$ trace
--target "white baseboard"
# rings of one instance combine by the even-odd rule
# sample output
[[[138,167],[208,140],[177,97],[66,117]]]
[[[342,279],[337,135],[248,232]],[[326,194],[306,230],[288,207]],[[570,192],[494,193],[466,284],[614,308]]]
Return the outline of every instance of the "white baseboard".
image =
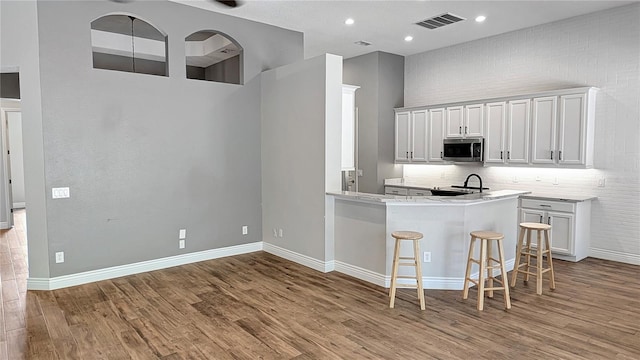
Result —
[[[380,286],[385,287],[385,275],[376,272],[353,265],[335,260],[335,271],[342,273],[361,280]]]
[[[51,278],[27,278],[27,290],[52,290],[120,277],[177,266],[208,260],[258,251],[262,250],[262,241],[252,243],[202,251],[124,265],[118,266]]]
[[[335,261],[335,271],[342,273],[379,286],[390,288],[391,276],[387,276],[356,266],[339,261]],[[462,290],[464,286],[464,273],[462,277],[451,278],[422,276],[423,288],[427,289],[450,290]],[[399,286],[406,285],[410,285],[415,284],[415,280],[407,279],[398,279]],[[507,271],[511,271],[514,267],[515,259],[510,259],[505,262],[505,267]],[[500,269],[493,269],[494,276],[500,275]],[[478,272],[470,274],[472,278],[478,278]]]
[[[334,261],[325,262],[305,255],[301,254],[295,252],[272,244],[271,243],[263,242],[263,251],[267,252],[280,257],[302,265],[313,269],[322,272],[327,272],[332,271],[335,266]]]
[[[591,248],[590,251],[589,256],[595,258],[614,261],[635,265],[640,265],[640,255],[626,253],[615,251],[595,248]]]

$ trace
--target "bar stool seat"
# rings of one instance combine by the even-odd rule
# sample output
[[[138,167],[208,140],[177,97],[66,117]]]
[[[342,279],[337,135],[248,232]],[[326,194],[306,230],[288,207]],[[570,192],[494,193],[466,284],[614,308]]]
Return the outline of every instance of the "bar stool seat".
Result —
[[[542,295],[542,290],[543,274],[549,272],[549,279],[550,289],[555,289],[555,283],[553,265],[550,242],[550,235],[551,225],[542,223],[519,223],[520,231],[516,252],[515,265],[512,274],[511,287],[516,287],[517,277],[519,272],[524,273],[524,282],[527,283],[530,276],[536,276],[536,291],[538,295]],[[537,231],[537,244],[535,249],[531,244],[531,231]],[[531,257],[536,259],[535,265],[531,265]],[[544,259],[545,255],[547,260],[547,268],[544,267]],[[544,233],[544,243],[541,238],[541,233]],[[532,266],[537,271],[531,272]],[[521,262],[523,256],[525,257],[525,261]],[[526,234],[526,243],[523,242]],[[522,266],[526,269],[521,270]]]
[[[389,297],[390,295],[390,308],[394,308],[395,298],[397,286],[397,279],[416,279],[416,285],[402,285],[402,287],[415,288],[417,289],[418,296],[420,303],[421,310],[425,310],[425,301],[422,280],[421,262],[419,260],[419,242],[423,237],[422,233],[411,231],[397,231],[390,234],[395,240],[394,254]],[[400,244],[402,240],[408,240],[413,241],[413,248],[414,252],[413,257],[400,257]],[[399,266],[411,266],[415,268],[416,277],[408,276],[398,276],[398,270]]]
[[[505,264],[504,254],[502,242],[504,238],[504,234],[496,232],[483,230],[470,232],[471,239],[464,282],[463,299],[468,299],[469,286],[470,282],[476,285],[478,289],[477,309],[482,312],[484,304],[484,293],[488,292],[491,299],[493,295],[494,290],[504,290],[504,302],[506,310],[511,308],[508,279]],[[471,270],[473,262],[479,265],[478,281],[471,278]],[[480,241],[480,254],[478,259],[473,258],[474,245],[478,238]],[[494,258],[492,252],[492,242],[497,243],[499,259]],[[500,269],[501,278],[499,279],[493,276],[493,269]],[[494,287],[494,281],[499,283],[503,286]],[[485,281],[489,283],[485,287]]]

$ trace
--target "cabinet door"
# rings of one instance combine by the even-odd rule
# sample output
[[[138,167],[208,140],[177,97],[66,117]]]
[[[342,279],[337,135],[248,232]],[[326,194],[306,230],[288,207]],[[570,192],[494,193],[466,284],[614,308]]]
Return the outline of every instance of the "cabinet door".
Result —
[[[438,109],[429,109],[429,124],[428,157],[428,162],[443,162],[443,143],[445,128],[445,108],[440,108]]]
[[[529,163],[529,138],[530,116],[530,99],[509,101],[508,106],[508,121],[507,150],[506,159],[508,163]]]
[[[532,163],[542,163],[551,164],[555,163],[557,156],[555,149],[556,139],[556,134],[557,100],[556,96],[551,97],[533,98],[533,120]]]
[[[560,96],[560,112],[558,138],[558,163],[562,164],[577,165],[581,165],[585,164],[585,156],[586,148],[585,144],[586,134],[586,98],[585,94],[578,94],[574,95]]]
[[[462,132],[465,137],[482,137],[484,134],[484,104],[474,104],[465,106],[465,117]]]
[[[555,253],[570,255],[574,255],[573,246],[573,239],[574,235],[573,231],[574,223],[574,214],[570,213],[555,212],[549,211],[547,214],[547,223],[552,226],[551,233],[551,245],[552,255]]]
[[[355,93],[356,87],[344,85],[343,84],[342,99],[342,170],[355,170],[355,151],[354,147],[355,141]]]
[[[486,117],[487,121],[484,152],[485,163],[504,163],[504,149],[506,117],[506,103],[504,102],[486,103]]]
[[[463,137],[463,123],[464,115],[462,106],[455,106],[446,108],[446,138],[459,138]]]
[[[524,208],[522,208],[520,214],[520,218],[519,223],[527,222],[534,223],[543,223],[546,219],[546,215],[544,211]],[[537,239],[536,235],[532,231],[531,243],[537,246]],[[524,240],[526,244],[526,236]]]
[[[394,157],[396,162],[409,162],[409,152],[410,142],[409,140],[411,124],[410,118],[410,114],[407,110],[407,112],[400,112],[396,113],[395,126],[395,153]]]
[[[427,162],[427,110],[419,110],[411,112],[412,124],[411,123],[410,152],[409,157],[411,162]]]

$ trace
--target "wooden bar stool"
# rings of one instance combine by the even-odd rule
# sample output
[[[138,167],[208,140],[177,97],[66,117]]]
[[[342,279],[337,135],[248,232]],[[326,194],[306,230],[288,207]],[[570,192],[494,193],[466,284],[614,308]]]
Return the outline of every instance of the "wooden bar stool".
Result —
[[[412,288],[416,286],[421,309],[421,310],[425,310],[425,303],[423,286],[422,281],[422,274],[420,258],[419,244],[419,240],[423,238],[423,234],[411,231],[396,231],[391,234],[395,241],[394,255],[391,279],[390,295],[390,308],[394,308],[395,297],[397,286],[397,279],[409,278],[410,279],[415,279],[417,283],[416,285],[403,285],[402,287]],[[400,244],[402,240],[409,240],[413,241],[414,257],[400,257]],[[398,276],[398,270],[399,266],[411,266],[415,268],[416,277],[408,276]],[[410,260],[410,262],[401,262],[401,260]]]
[[[478,289],[477,309],[482,311],[484,304],[484,293],[489,291],[489,297],[493,299],[493,290],[504,290],[504,302],[506,310],[511,308],[507,274],[504,263],[505,263],[502,241],[505,238],[503,234],[491,231],[474,231],[470,233],[471,237],[464,284],[463,299],[468,299],[469,284],[470,282],[476,285]],[[480,239],[480,259],[473,259],[473,253],[476,239]],[[479,273],[477,281],[471,278],[471,273],[472,263],[479,264]],[[492,240],[497,243],[499,259],[495,259],[492,253]],[[493,272],[493,268],[500,268],[501,279],[494,277]],[[494,287],[494,280],[503,285],[499,287]],[[485,286],[485,280],[488,280],[488,286]]]
[[[512,272],[511,287],[515,287],[517,279],[518,272],[525,273],[524,282],[527,283],[530,275],[536,276],[536,291],[538,295],[542,295],[542,288],[543,274],[549,271],[549,277],[550,289],[555,289],[555,283],[549,233],[552,225],[541,223],[519,223],[520,231],[518,243],[516,249],[516,263]],[[531,243],[531,231],[537,231],[537,244],[536,248],[532,248]],[[544,268],[543,258],[546,255],[548,267]],[[535,266],[531,265],[531,257],[536,259]],[[536,273],[531,272],[531,267],[536,267]],[[544,232],[544,242],[542,242],[541,236],[541,232]],[[523,255],[527,261],[520,262]],[[523,243],[526,232],[526,244]],[[521,267],[525,267],[525,270],[520,270]]]

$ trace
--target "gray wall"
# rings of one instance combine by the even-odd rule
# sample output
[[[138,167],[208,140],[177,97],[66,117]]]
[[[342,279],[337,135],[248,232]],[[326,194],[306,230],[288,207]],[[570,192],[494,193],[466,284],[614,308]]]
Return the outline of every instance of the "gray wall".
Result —
[[[342,90],[342,57],[328,54],[265,72],[262,76],[262,172],[263,240],[285,249],[322,261],[333,260],[333,243],[326,238],[333,236],[332,220],[333,210],[326,202],[325,191],[340,191]],[[283,237],[273,238],[272,228],[283,228]]]
[[[57,276],[186,253],[247,243],[261,240],[260,74],[262,70],[301,60],[303,56],[302,34],[169,2],[44,1],[38,3],[44,151],[45,188],[48,195],[53,187],[69,186],[71,198],[53,200],[46,196],[46,217],[51,276]],[[120,11],[132,14],[153,24],[168,34],[169,77],[92,69],[89,23],[101,15]],[[244,47],[245,86],[190,80],[185,77],[184,37],[197,31],[212,28],[213,23],[216,30],[229,34]],[[178,250],[178,231],[181,227],[187,229],[186,250]],[[52,260],[56,251],[65,251],[65,264],[54,264]],[[249,225],[249,235],[241,236],[241,225]],[[29,243],[33,238],[29,221]]]
[[[394,108],[403,106],[404,78],[404,57],[397,55],[381,52],[375,52],[344,60],[343,80],[345,84],[362,86],[356,92],[356,105],[359,111],[359,142],[358,147],[359,167],[363,172],[363,176],[359,180],[359,191],[371,193],[384,193],[384,178],[402,177],[402,166],[394,164],[393,157],[394,135]]]

